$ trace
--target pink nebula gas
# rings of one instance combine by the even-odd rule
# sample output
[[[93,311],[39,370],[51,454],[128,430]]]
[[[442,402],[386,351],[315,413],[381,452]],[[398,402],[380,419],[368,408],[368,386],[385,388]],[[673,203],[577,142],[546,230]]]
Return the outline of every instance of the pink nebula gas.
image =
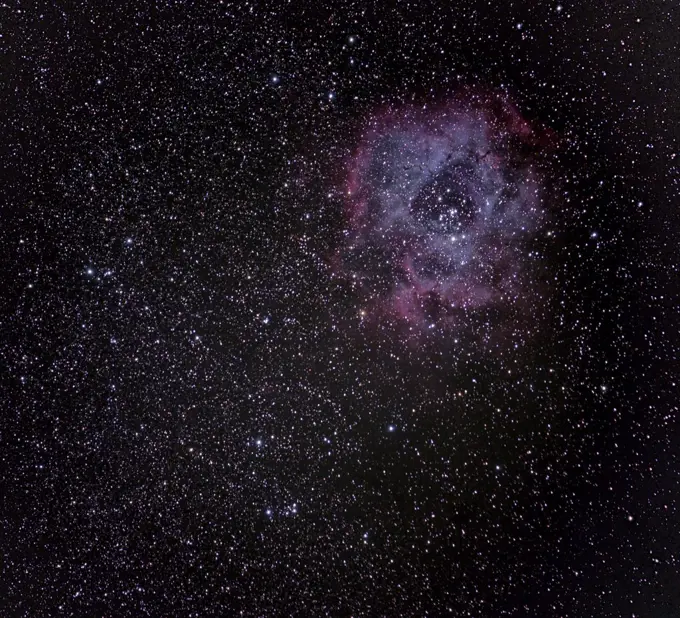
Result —
[[[547,216],[543,201],[541,156],[551,137],[529,125],[503,95],[466,92],[437,107],[406,106],[377,113],[371,120],[350,163],[347,197],[348,234],[337,255],[341,270],[355,281],[360,292],[359,301],[369,315],[387,317],[408,325],[412,331],[437,328],[456,331],[483,322],[490,330],[519,314],[526,314],[540,299],[539,284],[531,277],[536,260],[531,243],[544,232]]]

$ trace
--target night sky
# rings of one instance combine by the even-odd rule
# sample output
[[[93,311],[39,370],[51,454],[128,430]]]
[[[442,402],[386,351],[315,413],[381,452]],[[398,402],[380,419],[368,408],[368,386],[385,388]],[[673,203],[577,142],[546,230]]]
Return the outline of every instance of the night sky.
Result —
[[[679,239],[680,8],[675,1],[343,2],[11,2],[0,6],[0,264],[0,617],[119,616],[378,617],[680,617]]]

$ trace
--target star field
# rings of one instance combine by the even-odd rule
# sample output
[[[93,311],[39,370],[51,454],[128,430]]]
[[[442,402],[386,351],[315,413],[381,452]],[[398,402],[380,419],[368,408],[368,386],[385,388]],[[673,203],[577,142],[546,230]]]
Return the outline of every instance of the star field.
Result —
[[[678,129],[679,91],[678,8],[667,2],[545,3],[452,2],[367,3],[9,3],[0,7],[0,46],[4,53],[0,102],[0,176],[2,291],[0,295],[0,617],[94,616],[615,617],[674,618],[680,611],[680,546],[678,418]]]

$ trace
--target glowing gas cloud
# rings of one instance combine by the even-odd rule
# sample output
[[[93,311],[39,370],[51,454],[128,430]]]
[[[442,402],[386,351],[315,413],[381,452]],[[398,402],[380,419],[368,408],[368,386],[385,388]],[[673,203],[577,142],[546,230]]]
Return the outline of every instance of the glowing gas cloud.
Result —
[[[440,106],[407,106],[381,111],[371,119],[350,165],[347,198],[348,229],[345,242],[338,252],[340,268],[354,280],[361,292],[360,299],[370,313],[402,322],[413,332],[436,328],[454,333],[482,320],[490,331],[519,314],[526,315],[539,300],[539,286],[532,278],[532,265],[538,256],[532,249],[532,239],[545,232],[547,216],[542,200],[541,152],[546,142],[546,133],[535,130],[502,95],[466,92]]]

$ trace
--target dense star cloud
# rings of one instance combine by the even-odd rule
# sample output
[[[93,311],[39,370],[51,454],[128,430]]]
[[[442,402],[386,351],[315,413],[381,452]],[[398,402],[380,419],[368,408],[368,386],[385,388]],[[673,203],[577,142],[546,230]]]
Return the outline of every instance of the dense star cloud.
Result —
[[[549,137],[534,130],[502,95],[464,91],[447,103],[433,106],[411,106],[384,111],[372,119],[351,166],[347,195],[350,228],[339,256],[343,267],[361,287],[370,306],[370,315],[391,315],[404,321],[413,333],[441,326],[448,336],[460,335],[473,314],[484,316],[485,337],[517,316],[526,317],[541,295],[541,285],[532,277],[531,266],[540,256],[532,250],[532,239],[547,232],[547,211],[542,199],[540,147]]]
[[[615,0],[599,3],[470,0],[221,2],[5,2],[0,10],[3,87],[0,96],[0,618],[176,617],[313,618],[677,618],[680,614],[680,516],[678,392],[680,52],[678,2]]]

